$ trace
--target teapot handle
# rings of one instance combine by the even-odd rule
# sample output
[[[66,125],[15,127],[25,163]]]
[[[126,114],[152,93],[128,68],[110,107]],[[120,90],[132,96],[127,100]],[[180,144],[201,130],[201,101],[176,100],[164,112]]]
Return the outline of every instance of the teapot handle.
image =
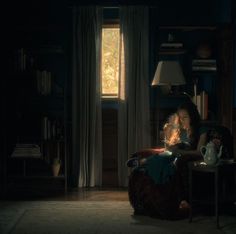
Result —
[[[201,156],[205,156],[206,150],[206,146],[201,146],[200,149],[200,153],[203,155]]]

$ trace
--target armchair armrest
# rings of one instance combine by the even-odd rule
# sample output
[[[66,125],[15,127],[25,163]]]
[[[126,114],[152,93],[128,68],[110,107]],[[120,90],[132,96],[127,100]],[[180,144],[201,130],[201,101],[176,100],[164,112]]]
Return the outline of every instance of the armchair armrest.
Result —
[[[139,165],[142,164],[142,161],[147,158],[151,156],[152,155],[160,153],[164,151],[164,148],[146,148],[148,149],[144,149],[136,152],[132,154],[131,155],[130,159],[128,159],[127,163],[126,163],[128,167],[134,167]]]
[[[144,149],[136,152],[132,154],[132,157],[137,157],[141,159],[142,158],[146,158],[154,154],[158,154],[159,153],[164,152],[165,149],[163,148],[146,148],[148,149]]]

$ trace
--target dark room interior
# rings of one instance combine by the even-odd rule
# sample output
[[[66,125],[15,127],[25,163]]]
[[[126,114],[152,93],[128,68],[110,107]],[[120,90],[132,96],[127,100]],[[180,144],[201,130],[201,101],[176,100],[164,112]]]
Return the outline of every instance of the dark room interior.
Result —
[[[4,2],[3,9],[3,70],[1,80],[1,113],[0,190],[0,233],[127,233],[131,232],[148,233],[232,233],[236,231],[236,48],[236,2],[232,0],[155,0],[135,0],[131,1],[119,0],[101,1],[57,0],[35,1]],[[159,214],[140,212],[136,200],[148,193],[156,194],[153,199],[154,204],[159,193],[146,181],[146,177],[141,178],[135,172],[148,157],[158,154],[167,143],[164,127],[171,115],[177,111],[179,106],[186,102],[194,103],[199,115],[199,125],[214,129],[221,125],[226,130],[230,138],[224,134],[220,136],[222,146],[215,157],[217,162],[211,167],[206,154],[211,151],[209,141],[204,143],[205,151],[199,151],[202,158],[189,163],[186,177],[190,207],[177,221],[171,221],[162,214],[173,213],[169,205],[164,208],[170,211]],[[211,200],[210,206],[197,212],[193,206],[194,194],[198,197]],[[160,68],[166,64],[166,78]],[[228,202],[218,206],[218,200],[224,199]],[[55,215],[55,220],[47,222],[49,215]],[[78,214],[77,210],[83,210],[78,219],[74,219]],[[189,222],[196,213],[197,221]],[[60,223],[59,227],[53,228],[56,222]],[[128,214],[129,219],[119,218]],[[103,219],[113,220],[107,224]],[[151,202],[147,207],[154,208]],[[83,220],[90,216],[91,220]]]

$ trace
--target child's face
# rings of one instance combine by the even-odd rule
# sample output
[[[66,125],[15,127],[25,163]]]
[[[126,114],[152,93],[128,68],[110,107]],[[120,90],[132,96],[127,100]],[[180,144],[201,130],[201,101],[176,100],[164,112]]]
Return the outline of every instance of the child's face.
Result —
[[[187,111],[183,109],[181,110],[179,110],[178,113],[179,119],[183,129],[189,129],[190,127],[190,117]]]
[[[172,114],[174,115],[170,116],[169,122],[173,124],[177,124],[175,125],[179,124],[179,118],[178,114]]]

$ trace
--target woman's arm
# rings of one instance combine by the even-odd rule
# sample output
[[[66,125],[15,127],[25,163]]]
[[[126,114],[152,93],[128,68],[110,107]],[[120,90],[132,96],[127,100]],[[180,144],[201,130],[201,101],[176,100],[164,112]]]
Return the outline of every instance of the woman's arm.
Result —
[[[207,133],[205,132],[200,135],[197,147],[197,149],[200,153],[200,148],[205,145],[206,145],[207,141]]]
[[[207,141],[207,133],[204,133],[200,135],[198,143],[197,148],[193,150],[179,149],[177,145],[171,146],[167,149],[173,152],[175,154],[183,156],[188,155],[188,156],[192,155],[192,156],[197,158],[197,157],[201,158],[202,154],[201,156],[200,148],[201,146],[206,145]]]

